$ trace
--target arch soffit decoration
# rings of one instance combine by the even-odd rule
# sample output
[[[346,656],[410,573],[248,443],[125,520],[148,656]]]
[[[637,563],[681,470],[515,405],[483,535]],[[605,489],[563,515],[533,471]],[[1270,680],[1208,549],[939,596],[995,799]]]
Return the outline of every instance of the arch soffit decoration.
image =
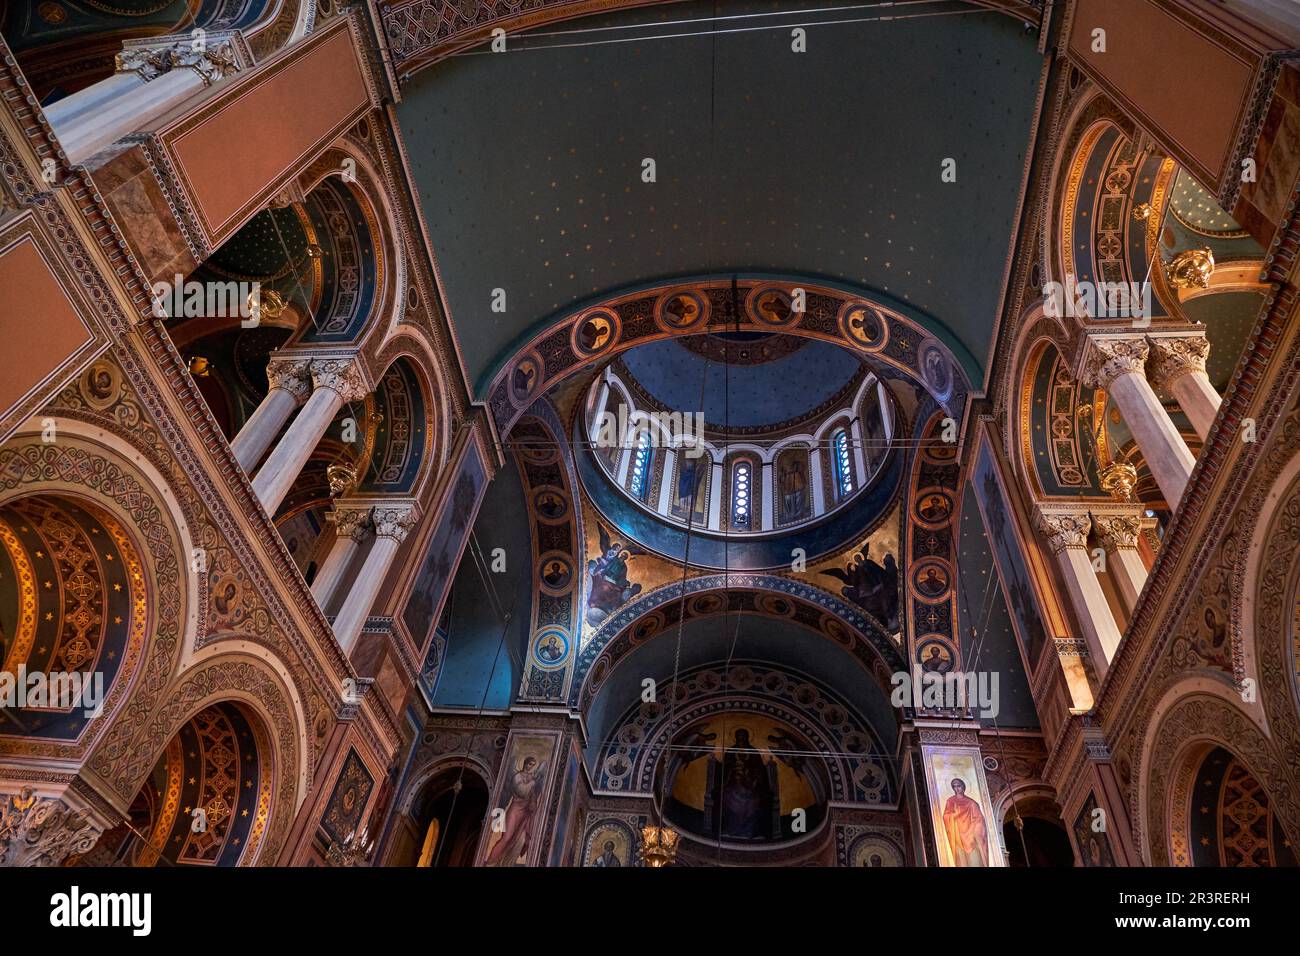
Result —
[[[908,670],[901,651],[879,625],[840,599],[802,582],[773,575],[731,573],[704,575],[686,580],[685,614],[688,620],[739,612],[791,619],[814,635],[847,650],[884,693],[888,693],[890,675]],[[579,650],[568,703],[586,714],[603,685],[619,665],[635,649],[654,640],[678,623],[677,608],[682,605],[683,585],[677,581],[641,596],[606,620]]]
[[[647,342],[724,328],[717,324],[730,297],[731,276],[676,280],[621,293],[563,313],[519,344],[511,345],[498,359],[495,372],[480,382],[498,434],[505,435],[530,404],[553,386],[590,365]],[[961,420],[972,391],[969,376],[979,368],[977,361],[937,322],[879,296],[821,282],[747,275],[737,280],[744,303],[742,321],[725,325],[726,330],[787,333],[837,343],[870,360],[903,372],[931,394],[954,417]],[[807,310],[776,324],[759,318],[750,307],[756,292],[770,288],[788,296],[791,289],[802,288],[807,292]],[[590,349],[578,344],[578,329],[596,319],[609,329]]]
[[[412,485],[411,496],[419,497],[440,472],[448,457],[450,441],[450,417],[447,411],[452,408],[443,367],[423,329],[412,325],[405,325],[385,339],[373,358],[373,367],[381,371],[376,380],[380,381],[395,362],[404,360],[413,371],[421,389],[429,426],[420,471]]]
[[[74,419],[54,418],[58,442],[44,443],[39,432],[19,431],[0,448],[0,504],[41,495],[59,495],[90,502],[113,517],[128,536],[141,560],[148,615],[145,640],[135,667],[119,673],[107,689],[103,718],[90,722],[76,742],[24,740],[5,743],[4,753],[34,757],[53,757],[91,762],[91,756],[106,747],[105,730],[127,722],[113,719],[157,702],[157,686],[179,667],[186,648],[194,645],[199,629],[199,597],[196,577],[185,572],[176,555],[189,554],[193,545],[190,519],[162,477],[147,460],[128,461],[122,439]]]
[[[404,308],[407,266],[405,250],[392,201],[385,186],[388,181],[375,167],[369,155],[345,136],[337,140],[297,178],[302,195],[308,196],[328,180],[338,180],[359,205],[369,230],[376,274],[376,288],[370,311],[360,328],[359,336],[346,346],[371,355],[382,346],[395,329]],[[344,177],[345,160],[355,164],[355,177]],[[315,348],[338,346],[334,343],[302,343]]]
[[[1188,776],[1178,771],[1195,752],[1203,752],[1206,744],[1224,747],[1242,762],[1264,789],[1292,845],[1300,838],[1300,811],[1296,799],[1296,784],[1266,736],[1226,689],[1205,678],[1192,678],[1169,689],[1148,726],[1155,731],[1145,736],[1141,767],[1129,798],[1135,839],[1147,865],[1172,866],[1175,860],[1174,808],[1191,795],[1184,791]]]
[[[431,782],[443,773],[460,769],[477,776],[485,791],[491,793],[492,771],[477,755],[462,753],[442,755],[420,768],[407,785],[397,805],[397,813],[410,817],[416,801]]]

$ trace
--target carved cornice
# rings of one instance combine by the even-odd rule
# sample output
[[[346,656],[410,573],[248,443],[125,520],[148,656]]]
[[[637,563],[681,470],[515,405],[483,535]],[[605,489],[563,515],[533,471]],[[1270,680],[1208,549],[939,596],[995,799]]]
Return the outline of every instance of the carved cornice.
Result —
[[[1132,373],[1145,375],[1145,367],[1150,349],[1146,339],[1140,336],[1125,336],[1121,337],[1094,337],[1089,339],[1084,360],[1081,377],[1086,385],[1095,388],[1110,389],[1113,382],[1121,375]]]
[[[1193,336],[1165,337],[1151,337],[1150,342],[1151,347],[1148,377],[1153,386],[1168,389],[1180,378],[1190,373],[1204,373],[1211,344],[1203,334]]]

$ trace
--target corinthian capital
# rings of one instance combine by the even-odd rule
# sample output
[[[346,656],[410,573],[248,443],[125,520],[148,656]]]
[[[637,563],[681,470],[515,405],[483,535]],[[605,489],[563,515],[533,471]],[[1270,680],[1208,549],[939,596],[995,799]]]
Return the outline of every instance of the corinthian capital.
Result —
[[[311,392],[310,375],[310,361],[306,359],[286,359],[278,358],[270,360],[267,367],[267,377],[270,388],[283,390],[292,394],[299,405],[304,402]]]
[[[0,794],[0,866],[60,866],[69,856],[83,854],[90,850],[101,835],[101,829],[90,821],[85,810],[74,811],[60,799],[35,796],[31,788],[23,787],[18,794]]]
[[[1085,385],[1108,390],[1116,378],[1127,373],[1145,374],[1145,365],[1149,352],[1149,346],[1144,338],[1137,336],[1090,339],[1083,369],[1083,380]]]
[[[1039,514],[1039,526],[1046,537],[1053,554],[1058,554],[1069,548],[1086,549],[1086,540],[1091,527],[1091,522],[1088,514],[1057,513]]]
[[[415,523],[415,511],[411,505],[399,505],[395,506],[377,505],[372,513],[376,537],[391,538],[400,544],[404,540]]]
[[[335,526],[338,537],[347,538],[359,543],[362,541],[368,529],[372,507],[368,504],[361,504],[353,505],[337,500],[333,510],[330,514],[329,519]]]
[[[116,55],[115,70],[119,73],[134,73],[147,82],[174,70],[188,69],[197,74],[205,86],[239,71],[247,62],[238,36],[228,31],[209,33],[200,30],[190,34],[178,35],[127,42],[121,52]]]
[[[1124,515],[1092,515],[1092,526],[1104,548],[1109,551],[1125,548],[1136,549],[1138,536],[1141,531],[1141,522],[1136,516]]]
[[[317,359],[311,363],[311,376],[315,388],[328,388],[338,393],[346,403],[361,400],[369,391],[356,361],[352,359]]]
[[[1204,373],[1210,345],[1205,335],[1183,337],[1156,337],[1151,340],[1151,359],[1149,375],[1153,385],[1168,389],[1182,376],[1194,372]]]

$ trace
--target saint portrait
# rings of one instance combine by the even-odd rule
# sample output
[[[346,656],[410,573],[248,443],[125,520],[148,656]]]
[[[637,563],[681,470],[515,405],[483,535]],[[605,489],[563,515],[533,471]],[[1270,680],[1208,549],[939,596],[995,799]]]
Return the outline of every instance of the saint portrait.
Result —
[[[940,524],[948,520],[952,511],[952,502],[945,493],[930,493],[922,496],[917,506],[918,517],[923,521],[929,524]]]
[[[518,741],[511,757],[513,770],[502,784],[497,804],[503,813],[497,815],[500,824],[494,824],[482,864],[493,867],[514,866],[526,861],[532,844],[540,829],[541,801],[545,787],[545,775],[548,761],[533,752],[550,746],[550,741],[540,740]]]
[[[806,470],[807,455],[799,450],[782,454],[778,463],[777,480],[782,522],[790,522],[802,519],[809,516],[808,485]]]
[[[926,598],[938,598],[947,592],[949,585],[947,573],[941,567],[932,564],[919,569],[917,575],[915,583],[917,591]]]
[[[559,559],[548,559],[543,562],[542,579],[546,587],[554,591],[563,591],[568,585],[572,576],[571,570],[567,563]]]
[[[944,832],[956,867],[985,867],[989,865],[987,827],[981,807],[976,801],[967,796],[965,780],[954,778],[951,782],[952,795],[948,797],[943,810]]]
[[[932,642],[921,647],[918,653],[918,658],[920,662],[922,671],[926,673],[947,673],[952,667],[952,656],[950,651],[942,644],[938,642]]]

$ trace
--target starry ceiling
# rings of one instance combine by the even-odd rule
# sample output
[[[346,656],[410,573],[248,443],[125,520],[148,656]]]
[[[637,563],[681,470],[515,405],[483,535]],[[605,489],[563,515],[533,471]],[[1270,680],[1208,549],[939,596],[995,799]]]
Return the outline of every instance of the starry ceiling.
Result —
[[[481,397],[493,372],[524,340],[559,312],[632,286],[674,276],[746,272],[812,277],[864,288],[913,308],[947,329],[983,364],[991,346],[1042,66],[1035,39],[1002,14],[954,3],[962,15],[810,27],[806,53],[792,53],[790,29],[546,49],[536,45],[590,41],[592,34],[510,39],[512,53],[472,51],[425,70],[407,82],[397,113],[470,382]],[[643,25],[708,17],[710,5],[687,3],[573,21],[566,28]],[[697,26],[621,29],[619,38],[699,30]],[[956,159],[956,182],[940,181],[944,159]],[[773,9],[771,5],[728,4],[726,14]],[[506,312],[491,311],[494,289],[506,290]],[[645,158],[655,159],[655,183],[641,181]]]

